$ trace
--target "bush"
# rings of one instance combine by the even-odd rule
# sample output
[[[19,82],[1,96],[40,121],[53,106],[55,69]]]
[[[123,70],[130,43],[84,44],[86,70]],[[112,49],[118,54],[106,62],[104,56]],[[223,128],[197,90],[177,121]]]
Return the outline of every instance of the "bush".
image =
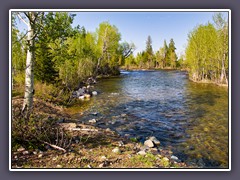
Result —
[[[34,90],[35,88],[35,97],[42,100],[46,102],[50,102],[59,105],[65,105],[69,103],[71,99],[72,90],[66,87],[60,86],[56,86],[52,84],[48,84],[39,82],[36,82],[35,85]]]
[[[17,106],[13,108],[12,115],[12,126],[11,124],[12,130],[12,137],[11,135],[12,141],[12,146],[13,150],[16,150],[19,146],[23,146],[27,149],[39,149],[44,150],[44,146],[47,144],[51,144],[56,145],[63,148],[68,148],[71,142],[71,136],[67,133],[63,129],[58,127],[55,119],[46,117],[47,116],[35,113],[31,113],[29,120],[25,118],[21,111],[21,106]]]

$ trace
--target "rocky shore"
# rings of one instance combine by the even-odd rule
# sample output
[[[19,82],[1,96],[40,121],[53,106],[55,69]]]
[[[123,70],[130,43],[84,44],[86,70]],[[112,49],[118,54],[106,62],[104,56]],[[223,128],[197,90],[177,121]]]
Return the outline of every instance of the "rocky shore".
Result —
[[[136,141],[128,137],[123,137],[114,131],[108,128],[105,129],[95,126],[95,122],[89,122],[83,124],[81,120],[72,119],[69,115],[63,113],[63,109],[58,107],[52,107],[52,114],[48,111],[47,120],[55,121],[53,129],[58,129],[58,136],[56,136],[56,143],[44,142],[41,147],[30,147],[23,144],[19,144],[12,147],[12,168],[190,168],[170,151],[163,148],[160,141],[155,136],[147,137],[145,142],[143,143]],[[40,109],[40,104],[45,102],[41,102],[35,107],[39,113],[45,114],[44,109]],[[60,132],[64,132],[67,136],[62,136]],[[66,141],[65,145],[63,147],[63,141]],[[40,101],[35,99],[35,102]]]

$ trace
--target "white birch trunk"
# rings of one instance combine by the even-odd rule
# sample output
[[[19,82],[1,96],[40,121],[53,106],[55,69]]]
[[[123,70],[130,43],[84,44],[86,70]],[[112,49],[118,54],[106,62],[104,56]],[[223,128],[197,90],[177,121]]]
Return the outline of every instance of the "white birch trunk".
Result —
[[[31,23],[30,21],[35,19],[35,16],[33,12],[29,12],[29,16],[31,19],[28,24],[28,30],[27,39],[28,45],[26,62],[25,79],[25,92],[24,97],[23,108],[22,110],[27,112],[28,115],[30,113],[28,112],[32,109],[33,103],[33,95],[34,91],[33,86],[34,86],[33,69],[33,62],[35,57],[34,50],[35,43],[34,36],[35,32],[34,31],[34,23]]]

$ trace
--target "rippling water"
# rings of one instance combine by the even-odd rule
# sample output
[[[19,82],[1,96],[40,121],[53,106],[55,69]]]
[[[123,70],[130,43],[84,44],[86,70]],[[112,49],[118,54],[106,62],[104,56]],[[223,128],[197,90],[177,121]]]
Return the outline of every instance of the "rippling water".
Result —
[[[186,72],[176,71],[135,71],[129,72],[123,71],[119,77],[104,79],[100,80],[95,88],[100,94],[88,101],[80,102],[69,109],[75,116],[83,121],[87,121],[92,118],[98,118],[97,126],[105,128],[109,127],[124,136],[136,137],[143,142],[145,138],[152,135],[158,138],[164,148],[169,148],[176,156],[190,164],[206,168],[228,168],[228,89],[209,84],[202,84],[189,81]],[[90,115],[94,112],[98,112],[97,116]],[[80,115],[80,112],[84,112],[84,116]]]

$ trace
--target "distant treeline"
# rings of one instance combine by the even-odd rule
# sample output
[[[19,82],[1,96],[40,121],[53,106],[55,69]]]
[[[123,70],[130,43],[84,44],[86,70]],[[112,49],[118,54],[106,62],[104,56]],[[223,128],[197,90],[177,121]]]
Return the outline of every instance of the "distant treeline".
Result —
[[[143,69],[147,68],[154,69],[183,69],[189,71],[190,79],[195,81],[208,82],[213,82],[219,84],[228,84],[228,73],[229,75],[228,64],[229,62],[228,57],[229,52],[228,49],[228,22],[221,13],[217,13],[213,16],[214,24],[208,23],[205,25],[200,25],[196,27],[189,33],[188,38],[188,43],[185,51],[185,55],[178,57],[175,52],[175,44],[172,38],[167,46],[166,40],[164,40],[163,47],[159,48],[158,52],[153,52],[152,45],[152,40],[149,35],[146,41],[146,49],[135,56],[131,55],[124,60],[123,67],[126,69]]]

